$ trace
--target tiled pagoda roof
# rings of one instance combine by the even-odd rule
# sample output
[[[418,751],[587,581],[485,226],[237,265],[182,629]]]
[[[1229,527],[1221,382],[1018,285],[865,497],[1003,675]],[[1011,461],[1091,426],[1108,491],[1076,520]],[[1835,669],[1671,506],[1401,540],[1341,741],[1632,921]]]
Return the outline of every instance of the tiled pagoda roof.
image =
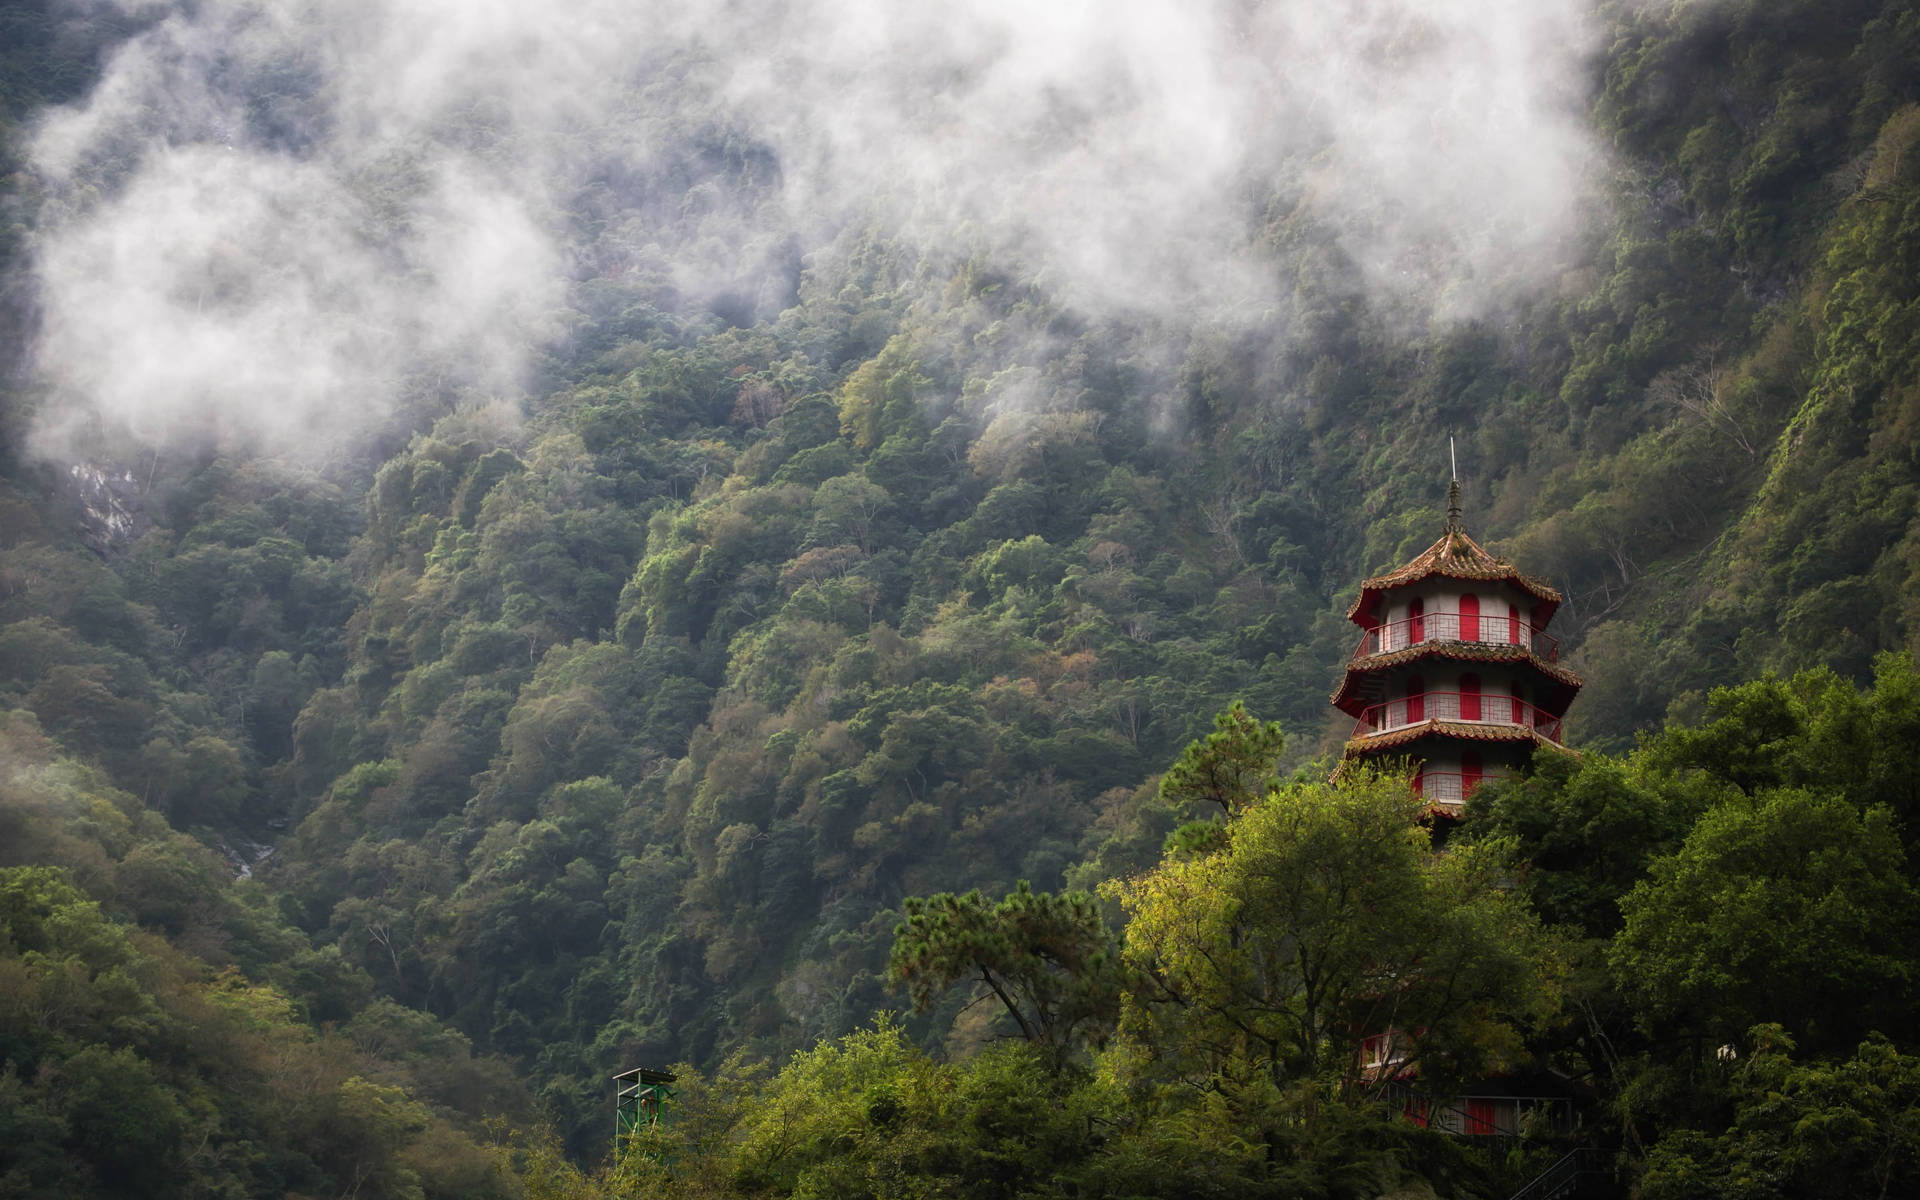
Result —
[[[1428,736],[1437,735],[1469,741],[1492,742],[1530,742],[1569,754],[1577,753],[1524,725],[1448,721],[1435,718],[1394,730],[1370,736],[1348,739],[1343,757],[1348,758],[1377,753],[1407,745]]]
[[[1397,570],[1364,580],[1359,596],[1349,610],[1348,619],[1365,627],[1376,610],[1378,598],[1384,592],[1412,584],[1433,576],[1467,580],[1510,582],[1536,597],[1544,608],[1537,618],[1538,624],[1544,625],[1562,600],[1560,593],[1544,581],[1521,572],[1506,560],[1488,552],[1463,531],[1452,528],[1428,549]]]
[[[1357,717],[1370,701],[1360,696],[1360,685],[1370,674],[1422,660],[1434,658],[1465,662],[1524,662],[1564,690],[1567,703],[1583,684],[1581,677],[1566,667],[1538,658],[1527,645],[1501,642],[1468,642],[1434,639],[1354,660],[1345,668],[1340,682],[1328,698],[1335,707]],[[1546,703],[1541,706],[1556,716],[1563,716],[1567,704]]]

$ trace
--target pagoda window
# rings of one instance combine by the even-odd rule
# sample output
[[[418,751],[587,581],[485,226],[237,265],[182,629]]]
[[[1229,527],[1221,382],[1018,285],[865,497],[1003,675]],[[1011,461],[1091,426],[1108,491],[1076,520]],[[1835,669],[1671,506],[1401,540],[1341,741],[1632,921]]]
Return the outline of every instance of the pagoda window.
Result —
[[[1406,678],[1406,723],[1411,724],[1425,721],[1425,686],[1423,678],[1415,673]]]
[[[1461,675],[1459,683],[1459,719],[1466,721],[1482,721],[1481,684],[1479,676],[1473,673]]]
[[[1462,798],[1469,797],[1482,779],[1484,774],[1484,770],[1480,754],[1473,750],[1467,750],[1462,753],[1461,766]]]
[[[1478,595],[1466,594],[1459,598],[1459,638],[1464,641],[1475,642],[1480,641],[1480,604]]]
[[[1409,608],[1408,635],[1410,644],[1417,644],[1425,640],[1425,611],[1423,598],[1414,598],[1411,602]]]

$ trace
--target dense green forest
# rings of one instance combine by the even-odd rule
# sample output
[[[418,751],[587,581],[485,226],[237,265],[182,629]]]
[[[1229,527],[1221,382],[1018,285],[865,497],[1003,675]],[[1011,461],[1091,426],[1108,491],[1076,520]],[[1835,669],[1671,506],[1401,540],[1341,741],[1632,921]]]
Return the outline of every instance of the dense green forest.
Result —
[[[1581,1139],[1603,1148],[1621,1195],[1893,1196],[1920,1183],[1920,1071],[1914,1055],[1920,864],[1920,7],[1902,0],[1601,2],[1580,116],[1605,153],[1574,237],[1544,278],[1469,316],[1407,319],[1314,205],[1325,151],[1308,146],[1251,189],[1241,257],[1273,300],[1235,313],[1088,306],[1044,266],[987,241],[931,240],[873,210],[755,244],[753,270],[716,293],[675,272],[801,173],[752,132],[696,110],[700,65],[665,65],[618,110],[657,143],[644,179],[610,157],[551,201],[568,264],[521,388],[482,387],[427,359],[321,457],[219,431],[90,419],[49,446],[70,397],[46,371],[58,230],[134,173],[125,144],[83,157],[83,187],[45,166],[49,114],[77,111],[129,47],[180,22],[157,9],[3,0],[0,37],[0,1195],[1507,1195]],[[1400,564],[1438,535],[1452,436],[1474,535],[1567,595],[1554,631],[1587,684],[1569,719],[1579,753],[1486,789],[1442,855],[1393,775],[1325,782],[1345,732],[1326,695],[1358,632],[1341,616],[1364,575]],[[1581,1132],[1489,1148],[1417,1127],[1355,1066],[1380,970],[1404,980],[1435,1092],[1490,1070],[1559,1072],[1581,1095]],[[208,75],[243,98],[247,138],[291,158],[320,133],[315,61],[208,56]],[[678,1063],[677,1116],[609,1163],[612,1072]],[[367,229],[392,220],[429,168],[397,151],[353,176]],[[1329,987],[1274,968],[1279,946],[1315,945],[1353,975]],[[486,158],[527,153],[479,106],[448,120]],[[278,283],[223,280],[192,305],[237,305]],[[185,141],[160,112],[127,137]],[[571,116],[582,144],[615,131]]]

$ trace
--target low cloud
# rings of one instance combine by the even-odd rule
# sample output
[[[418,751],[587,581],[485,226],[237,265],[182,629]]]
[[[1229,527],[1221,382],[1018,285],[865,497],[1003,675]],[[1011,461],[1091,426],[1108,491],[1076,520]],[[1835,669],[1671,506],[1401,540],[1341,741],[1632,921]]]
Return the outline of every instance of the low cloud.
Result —
[[[932,254],[988,253],[1038,275],[1064,303],[1091,315],[1142,315],[1170,325],[1285,312],[1305,241],[1337,254],[1378,309],[1415,324],[1483,316],[1541,281],[1575,225],[1600,158],[1582,118],[1593,19],[1577,0],[1354,0],[1350,3],[978,0],[961,10],[863,0],[702,5],[579,3],[562,10],[489,0],[354,0],[331,4],[205,0],[144,10],[160,19],[119,51],[85,102],[44,115],[29,150],[45,196],[33,262],[44,318],[34,358],[48,392],[37,440],[44,453],[66,456],[83,430],[116,423],[154,440],[209,434],[289,455],[332,445],[379,419],[413,390],[513,395],[534,353],[559,332],[576,285],[646,259],[693,299],[743,285],[764,305],[781,287],[751,285],[773,260],[823,248],[850,220],[874,220]]]

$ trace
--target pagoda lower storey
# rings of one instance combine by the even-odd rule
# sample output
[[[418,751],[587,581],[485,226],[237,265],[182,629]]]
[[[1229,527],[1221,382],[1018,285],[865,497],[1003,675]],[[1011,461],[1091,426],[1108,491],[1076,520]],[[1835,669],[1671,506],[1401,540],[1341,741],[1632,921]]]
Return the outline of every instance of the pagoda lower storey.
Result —
[[[1337,698],[1356,719],[1344,750],[1343,759],[1386,758],[1407,759],[1416,763],[1414,786],[1441,812],[1455,816],[1482,780],[1516,772],[1541,745],[1563,750],[1561,715],[1575,682],[1563,668],[1524,646],[1490,645],[1431,638],[1394,652],[1357,654]]]
[[[1414,735],[1404,740],[1394,738],[1391,745],[1369,745],[1365,739],[1349,743],[1345,758],[1349,762],[1372,757],[1381,760],[1406,759],[1413,764],[1412,785],[1437,812],[1458,817],[1466,802],[1483,781],[1521,773],[1537,745],[1559,746],[1547,739],[1528,736],[1529,731],[1515,727],[1505,731],[1455,722],[1433,721],[1397,732]],[[1505,732],[1519,736],[1485,737]]]

